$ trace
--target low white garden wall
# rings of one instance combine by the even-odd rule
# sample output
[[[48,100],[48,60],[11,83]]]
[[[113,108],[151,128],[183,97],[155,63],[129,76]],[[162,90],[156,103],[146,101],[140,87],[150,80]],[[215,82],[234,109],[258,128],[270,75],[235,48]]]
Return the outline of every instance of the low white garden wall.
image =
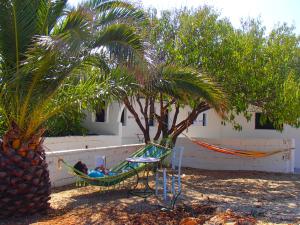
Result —
[[[246,158],[224,154],[208,150],[196,144],[185,138],[179,138],[177,142],[177,146],[184,146],[185,148],[183,159],[183,166],[188,167],[211,170],[240,170],[263,171],[269,172],[292,173],[294,172],[294,150],[292,150],[288,153],[280,153],[270,156],[262,158]],[[295,148],[295,144],[294,139],[200,139],[202,140],[215,145],[237,149],[267,151],[271,151],[279,149]]]
[[[73,165],[79,161],[83,162],[90,168],[95,168],[96,162],[96,157],[105,155],[107,160],[107,167],[109,168],[115,165],[124,160],[132,153],[144,145],[138,144],[131,145],[115,146],[95,148],[85,149],[66,150],[51,152],[46,152],[50,175],[50,179],[53,187],[56,187],[65,185],[70,184],[75,182],[74,176],[67,172],[66,168],[62,165],[62,169],[59,169],[58,164],[58,159],[61,158],[69,164]]]
[[[54,137],[47,137],[44,142],[44,146],[51,151],[57,151],[73,149],[77,149],[94,148],[112,146],[117,146],[122,145],[121,137],[117,135],[91,135],[87,136],[76,136]]]
[[[294,172],[294,150],[292,150],[288,153],[281,153],[263,158],[245,158],[219,153],[204,149],[185,138],[179,138],[177,142],[177,146],[184,146],[185,150],[183,156],[183,167],[188,167],[211,170],[240,170],[263,171],[269,172],[292,173]],[[65,168],[58,169],[58,159],[62,158],[67,162],[72,165],[79,161],[86,163],[89,168],[94,168],[96,163],[96,157],[104,155],[107,157],[107,167],[109,168],[126,159],[128,156],[139,148],[143,146],[143,144],[120,145],[116,140],[116,144],[121,146],[100,147],[85,149],[73,149],[75,150],[66,149],[59,151],[52,150],[47,152],[47,160],[49,167],[50,177],[53,187],[61,186],[73,183],[75,180],[73,176],[67,172]],[[205,139],[209,143],[221,146],[237,149],[271,151],[275,149],[295,148],[295,143],[293,139]],[[52,144],[56,149],[61,149],[71,143],[69,142],[61,142]],[[94,142],[77,143],[92,146]],[[72,142],[73,144],[67,147],[74,146],[75,142]],[[71,136],[69,140],[73,140]],[[62,140],[60,138],[56,140]]]

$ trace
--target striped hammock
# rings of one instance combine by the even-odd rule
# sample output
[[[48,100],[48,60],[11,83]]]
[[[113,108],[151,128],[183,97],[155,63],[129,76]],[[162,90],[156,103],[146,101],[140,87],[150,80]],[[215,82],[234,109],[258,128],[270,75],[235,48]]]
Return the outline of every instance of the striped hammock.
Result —
[[[96,178],[91,177],[77,170],[71,165],[66,162],[62,159],[59,159],[59,164],[63,163],[66,168],[67,168],[69,172],[77,177],[77,181],[76,182],[77,186],[85,186],[89,185],[106,187],[110,187],[119,184],[125,180],[134,176],[138,172],[142,171],[145,167],[145,163],[129,163],[126,161],[124,161],[109,170],[115,173],[115,175]],[[128,157],[153,157],[158,158],[162,160],[170,154],[172,150],[169,148],[155,144],[151,143],[143,147],[135,152]]]
[[[262,151],[252,150],[240,150],[229,148],[221,147],[216,145],[210,144],[206,142],[198,140],[191,138],[185,134],[182,134],[185,136],[194,143],[208,150],[209,150],[225,154],[238,156],[242,157],[255,158],[260,158],[274,155],[280,153],[286,152],[290,152],[293,148],[281,149],[274,150],[266,152]]]

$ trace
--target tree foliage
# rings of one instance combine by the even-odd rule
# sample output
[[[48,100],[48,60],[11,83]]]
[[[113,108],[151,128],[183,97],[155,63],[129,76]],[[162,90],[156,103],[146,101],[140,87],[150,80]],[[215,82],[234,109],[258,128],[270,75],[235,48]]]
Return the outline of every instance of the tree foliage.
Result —
[[[53,1],[44,0],[34,1],[29,0],[15,1],[6,0],[0,2],[0,102],[1,114],[5,119],[7,126],[12,122],[16,123],[22,132],[21,139],[28,140],[47,120],[67,107],[71,107],[80,100],[88,95],[87,91],[92,83],[88,80],[77,85],[72,82],[67,82],[72,75],[87,72],[88,65],[94,65],[102,69],[102,74],[107,71],[109,60],[125,59],[130,60],[135,53],[139,55],[143,48],[143,42],[136,33],[135,27],[131,25],[133,21],[138,22],[144,18],[143,12],[135,8],[131,4],[120,1],[89,1],[75,8],[67,8],[65,0]]]
[[[143,12],[128,3],[121,1],[91,0],[74,8],[66,7],[66,0],[1,0],[0,5],[0,120],[4,119],[5,125],[8,129],[0,141],[0,171],[1,175],[0,186],[0,204],[9,206],[0,209],[0,218],[11,216],[29,215],[38,212],[46,212],[50,205],[49,202],[51,190],[51,186],[45,151],[42,144],[46,126],[51,127],[54,120],[63,130],[69,129],[66,123],[69,119],[76,121],[79,117],[71,118],[64,113],[54,119],[52,118],[65,110],[74,110],[88,99],[90,95],[97,87],[93,76],[83,79],[82,74],[89,74],[92,65],[100,69],[102,74],[107,73],[110,64],[116,63],[122,59],[130,63],[136,55],[142,56],[144,45],[133,24],[144,18]]]
[[[47,128],[45,135],[46,136],[54,136],[52,137],[63,136],[75,135],[79,136],[86,135],[88,131],[87,129],[82,126],[82,123],[85,118],[85,113],[78,107],[79,108],[74,108],[66,110],[65,110],[59,114],[54,116],[47,121],[45,125]]]
[[[156,65],[156,68],[147,72],[152,74],[152,78],[143,83],[139,83],[132,74],[137,71],[129,71],[124,68],[117,68],[112,71],[113,86],[110,89],[118,92],[118,95],[120,99],[134,117],[136,122],[143,133],[146,143],[152,140],[157,141],[161,140],[163,145],[168,138],[171,144],[175,144],[178,136],[186,129],[190,126],[200,113],[210,108],[214,108],[223,117],[227,109],[227,97],[219,86],[204,74],[199,73],[195,69],[187,67],[181,67],[174,65]],[[191,109],[191,113],[184,120],[178,121],[178,115],[181,109],[188,105]],[[156,133],[152,138],[150,135],[150,127],[154,120],[158,122]],[[173,118],[169,118],[169,111],[174,110]],[[153,106],[158,102],[159,108],[155,110]],[[172,122],[168,125],[167,119]],[[143,119],[139,118],[141,114]]]
[[[259,19],[249,19],[241,22],[241,28],[237,29],[233,28],[229,21],[212,8],[206,7],[190,10],[185,9],[174,11],[163,11],[160,18],[156,17],[155,10],[149,10],[152,27],[145,31],[150,34],[150,40],[159,56],[159,60],[167,63],[174,63],[185,66],[191,66],[207,74],[213,79],[222,85],[229,98],[232,115],[226,119],[232,120],[236,114],[242,113],[249,119],[250,112],[252,107],[261,111],[280,129],[283,123],[298,126],[300,114],[299,75],[299,38],[294,32],[293,28],[286,24],[276,25],[268,34]]]

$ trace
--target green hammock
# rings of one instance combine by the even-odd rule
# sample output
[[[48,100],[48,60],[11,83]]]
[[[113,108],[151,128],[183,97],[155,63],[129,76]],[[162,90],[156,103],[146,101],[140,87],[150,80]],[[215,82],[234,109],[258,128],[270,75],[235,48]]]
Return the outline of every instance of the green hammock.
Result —
[[[113,186],[119,184],[129,178],[134,176],[138,172],[142,171],[145,167],[145,163],[131,163],[124,161],[109,170],[116,174],[114,175],[106,176],[102,177],[94,178],[87,175],[76,169],[71,165],[67,163],[62,159],[58,160],[63,163],[69,171],[73,174],[78,178],[76,182],[77,185],[82,186],[90,185],[97,186],[108,187]],[[151,157],[158,158],[162,160],[170,154],[172,150],[169,148],[155,144],[149,144],[138,150],[128,157]]]

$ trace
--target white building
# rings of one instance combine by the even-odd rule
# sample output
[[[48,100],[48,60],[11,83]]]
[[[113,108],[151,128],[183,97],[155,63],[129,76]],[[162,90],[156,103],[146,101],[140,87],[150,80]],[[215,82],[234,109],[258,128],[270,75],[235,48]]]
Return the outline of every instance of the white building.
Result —
[[[208,142],[233,147],[247,149],[278,149],[280,144],[286,144],[286,140],[295,139],[295,149],[290,156],[279,155],[276,160],[272,156],[268,163],[259,159],[252,161],[249,165],[249,159],[240,159],[224,157],[219,157],[220,153],[209,153],[199,156],[203,159],[208,157],[206,161],[195,161],[198,167],[204,169],[247,169],[273,171],[280,171],[293,172],[295,167],[297,172],[300,168],[300,129],[296,129],[289,126],[285,125],[282,133],[267,126],[262,128],[255,118],[260,116],[254,112],[251,121],[247,122],[245,118],[241,116],[236,117],[237,122],[242,125],[242,131],[238,131],[234,130],[231,124],[222,125],[219,117],[213,110],[209,110],[204,113],[200,114],[194,124],[189,127],[186,132],[190,137],[201,138],[206,139]],[[127,110],[123,104],[117,103],[112,103],[106,109],[99,112],[87,112],[87,116],[84,122],[84,126],[89,129],[90,134],[104,135],[108,137],[114,136],[115,144],[129,144],[138,143],[143,141],[143,136],[132,114]],[[189,112],[189,107],[182,109],[178,117],[178,122],[185,118]],[[229,163],[219,168],[219,164],[208,162],[211,159],[220,158],[220,163],[225,164],[224,159],[226,158]],[[286,157],[291,158],[289,165],[284,164],[288,169],[280,168],[281,160],[285,161]],[[189,140],[182,137],[178,140],[178,144],[188,145]],[[153,136],[156,129],[156,125],[154,122],[154,126],[150,128],[150,132]],[[169,119],[172,119],[172,110],[169,114]],[[139,117],[143,120],[141,113]],[[196,148],[191,146],[188,148]],[[266,167],[269,162],[270,165]]]

